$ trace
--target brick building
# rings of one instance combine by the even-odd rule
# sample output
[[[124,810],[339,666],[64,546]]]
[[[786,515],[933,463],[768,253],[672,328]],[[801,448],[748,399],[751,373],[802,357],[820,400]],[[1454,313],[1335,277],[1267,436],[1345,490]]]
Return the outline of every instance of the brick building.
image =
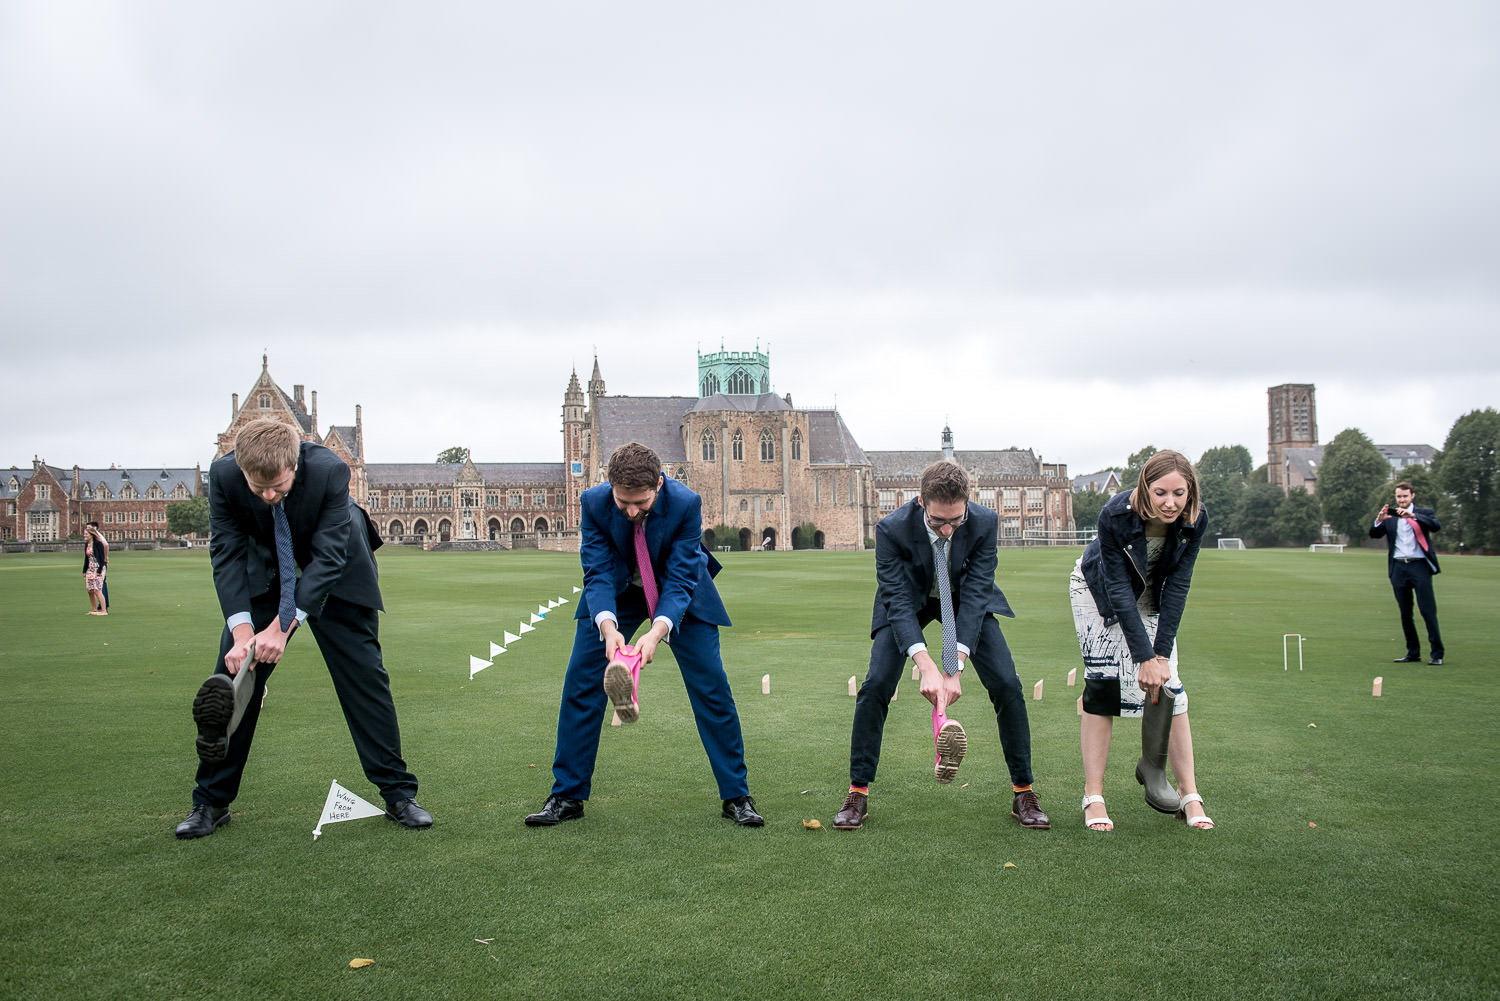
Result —
[[[52,542],[81,536],[85,523],[97,520],[104,535],[110,542],[156,540],[169,538],[166,505],[205,493],[201,468],[85,469],[75,465],[68,470],[35,458],[30,470],[14,467],[0,472],[0,541]]]

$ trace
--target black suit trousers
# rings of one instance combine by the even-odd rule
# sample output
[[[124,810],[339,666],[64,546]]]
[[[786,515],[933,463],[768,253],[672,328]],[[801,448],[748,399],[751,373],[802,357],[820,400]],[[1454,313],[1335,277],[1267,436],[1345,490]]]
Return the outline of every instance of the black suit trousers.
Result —
[[[971,651],[968,662],[987,690],[996,715],[1004,754],[1013,784],[1026,785],[1032,782],[1030,735],[1024,695],[1011,654],[993,613],[982,618],[977,648]],[[857,696],[851,739],[850,784],[866,786],[875,779],[890,699],[897,689],[908,659],[905,651],[900,649],[889,626],[883,626],[873,637],[868,674]],[[938,599],[930,598],[917,617],[923,628],[941,616]]]
[[[1398,605],[1408,656],[1420,657],[1420,642],[1413,615],[1414,602],[1427,628],[1430,651],[1433,658],[1443,658],[1444,648],[1440,633],[1430,567],[1423,561],[1404,562],[1392,561],[1390,578]]]
[[[417,780],[402,760],[398,721],[379,642],[377,610],[329,596],[320,615],[308,617],[306,623],[324,658],[366,777],[379,788],[387,803],[416,796]],[[230,738],[225,761],[199,764],[192,802],[220,807],[227,806],[236,798],[261,710],[261,699],[274,665],[256,665],[255,690],[238,728]],[[252,601],[253,626],[258,631],[268,625],[278,612],[275,589]],[[216,673],[227,675],[224,659],[234,642],[227,626],[222,635]],[[290,642],[298,642],[299,627]]]

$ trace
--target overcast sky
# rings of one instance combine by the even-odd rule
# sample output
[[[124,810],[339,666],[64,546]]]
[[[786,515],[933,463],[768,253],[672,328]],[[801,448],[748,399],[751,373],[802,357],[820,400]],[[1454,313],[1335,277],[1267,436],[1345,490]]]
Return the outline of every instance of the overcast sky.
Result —
[[[1315,382],[1321,439],[1356,425],[1378,442],[1441,444],[1458,415],[1500,403],[1500,7],[1487,0],[1218,3],[1183,2],[667,3],[69,2],[0,0],[0,338],[0,465],[205,465],[267,351],[275,379],[319,391],[320,430],[363,412],[369,461],[431,461],[446,446],[468,445],[477,461],[560,460],[560,404],[573,367],[586,383],[596,353],[612,394],[695,395],[697,350],[768,348],[775,390],[802,406],[835,404],[865,449],[936,448],[945,421],[963,448],[1027,447],[1079,474],[1117,463],[1146,443],[1188,452],[1241,443],[1265,461],[1268,385]]]

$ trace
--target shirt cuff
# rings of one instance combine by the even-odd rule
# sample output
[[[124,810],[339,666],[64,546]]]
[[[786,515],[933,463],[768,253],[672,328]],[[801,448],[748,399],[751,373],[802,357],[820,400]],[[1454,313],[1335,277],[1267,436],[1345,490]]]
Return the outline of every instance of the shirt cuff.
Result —
[[[907,649],[907,656],[910,658],[914,658],[916,653],[924,651],[928,648],[925,643],[919,641]]]
[[[653,620],[653,624],[660,622],[666,624],[667,628],[667,635],[666,640],[669,641],[672,632],[675,627],[674,621],[664,615],[658,615]]]
[[[967,658],[971,656],[971,651],[967,646],[961,643],[956,643],[955,645],[958,652],[963,654]]]
[[[618,626],[618,620],[614,612],[609,610],[603,610],[595,614],[593,621],[595,625],[600,629],[602,642],[602,623],[607,620],[614,623]]]
[[[226,626],[232,632],[234,628],[241,624],[249,624],[253,626],[253,620],[250,612],[239,612],[229,616],[226,620]]]

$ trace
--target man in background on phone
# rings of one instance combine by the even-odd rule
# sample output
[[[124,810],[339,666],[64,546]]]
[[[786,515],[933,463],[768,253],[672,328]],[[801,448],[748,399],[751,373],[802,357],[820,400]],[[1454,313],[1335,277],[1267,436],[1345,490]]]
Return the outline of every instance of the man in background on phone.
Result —
[[[1388,544],[1388,573],[1396,597],[1406,644],[1406,655],[1395,659],[1395,663],[1420,663],[1420,642],[1413,618],[1413,597],[1427,629],[1431,659],[1428,663],[1435,666],[1443,665],[1444,648],[1439,629],[1432,579],[1440,570],[1430,535],[1441,528],[1432,508],[1414,506],[1414,492],[1410,483],[1403,481],[1394,487],[1395,508],[1385,504],[1376,517],[1370,532],[1372,538],[1386,537]]]

